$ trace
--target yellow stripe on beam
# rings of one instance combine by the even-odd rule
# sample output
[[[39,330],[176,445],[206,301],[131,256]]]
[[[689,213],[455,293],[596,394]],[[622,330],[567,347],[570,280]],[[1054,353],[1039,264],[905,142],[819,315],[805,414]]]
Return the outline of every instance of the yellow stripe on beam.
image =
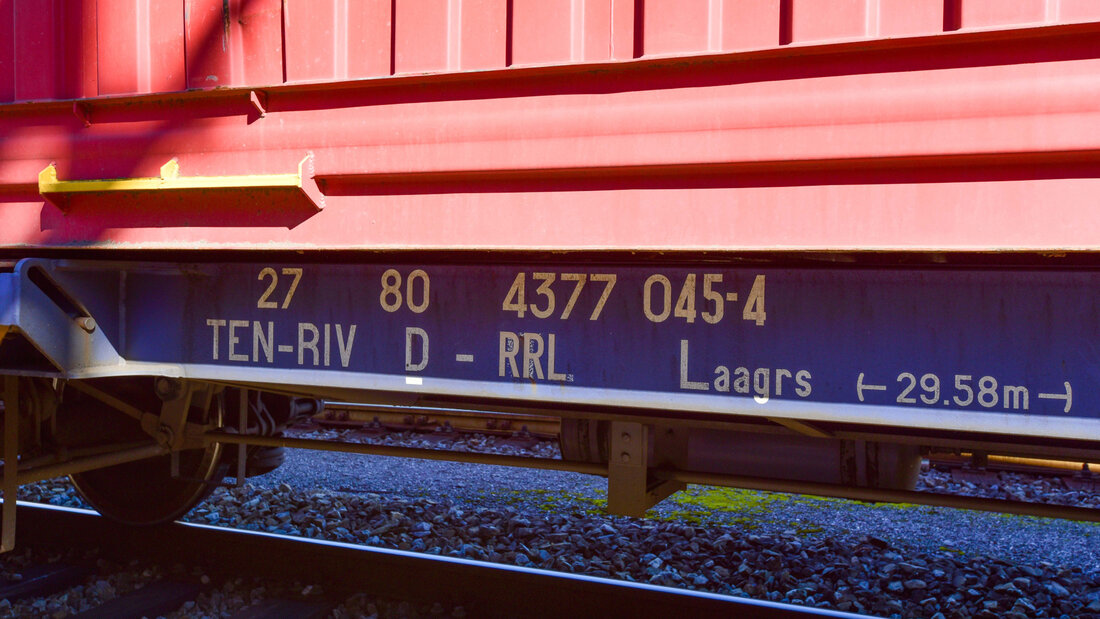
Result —
[[[63,209],[70,197],[76,195],[121,192],[184,191],[194,190],[285,189],[300,191],[318,209],[323,208],[323,198],[317,188],[312,172],[312,154],[305,157],[299,164],[298,173],[256,175],[222,176],[203,176],[187,177],[179,176],[179,164],[174,158],[161,167],[161,177],[149,177],[64,181],[58,180],[56,167],[52,163],[40,172],[38,180],[39,193],[48,201]]]

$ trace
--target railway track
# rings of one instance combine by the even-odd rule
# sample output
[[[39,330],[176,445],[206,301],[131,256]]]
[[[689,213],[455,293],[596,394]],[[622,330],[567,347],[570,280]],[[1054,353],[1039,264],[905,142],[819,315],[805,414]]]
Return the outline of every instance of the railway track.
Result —
[[[1091,492],[1100,491],[1100,476],[1095,473],[1096,468],[1085,462],[1078,462],[1009,457],[987,456],[971,453],[931,453],[927,458],[929,466],[948,472],[953,479],[978,484],[1000,483],[1000,473],[1012,473],[1059,480],[1066,488]]]
[[[20,502],[18,540],[21,547],[96,552],[101,557],[144,565],[182,564],[201,567],[203,573],[225,578],[246,576],[283,581],[309,581],[326,592],[324,599],[302,600],[264,599],[238,612],[237,617],[323,616],[346,595],[364,594],[461,608],[466,616],[508,616],[549,617],[595,615],[637,615],[748,616],[766,618],[824,617],[857,617],[848,613],[556,572],[256,532],[180,523],[160,527],[134,528],[118,525],[89,511]],[[200,594],[211,581],[207,578],[196,582],[161,580],[79,615],[91,617],[134,617],[170,614]],[[34,565],[16,587],[4,590],[13,598],[48,595],[78,584],[87,574],[78,566],[63,565],[52,568]]]
[[[352,429],[377,432],[400,432],[405,431],[441,435],[479,434],[532,442],[538,440],[560,441],[561,419],[546,416],[434,407],[408,407],[342,402],[326,402],[322,410],[312,420],[320,426],[335,429]],[[996,480],[998,473],[1007,472],[1058,478],[1068,487],[1091,491],[1100,490],[1100,475],[1094,475],[1087,462],[987,455],[971,452],[948,452],[939,451],[926,454],[927,465],[952,472],[952,477],[978,483]]]
[[[548,453],[560,454],[560,423],[557,419],[532,415],[518,415],[511,425],[522,427],[518,432],[484,432],[487,423],[499,429],[510,414],[470,410],[326,403],[325,408],[311,420],[326,429],[352,432],[340,435],[339,440],[357,443],[351,450],[363,453],[386,453],[441,459],[439,451],[448,451],[447,442],[477,435],[491,436],[521,449],[524,459],[510,462],[515,465],[566,470],[557,456],[547,457]],[[820,494],[866,501],[898,502],[1087,521],[1100,521],[1100,510],[1056,501],[984,498],[978,494],[925,489],[915,491],[841,487],[836,485],[778,481],[744,476],[676,473],[682,482],[807,494]],[[1089,492],[1100,490],[1100,479],[1091,475],[1087,463],[994,456],[964,452],[933,452],[926,455],[926,466],[949,472],[951,478],[980,486],[996,486],[1004,483],[1000,473],[1020,473],[1038,478],[1046,478],[1068,489]],[[440,449],[405,450],[402,454],[387,452],[388,446],[369,445],[384,440],[389,432],[397,436],[423,436]],[[268,441],[272,445],[325,448],[313,440],[295,441],[307,435],[298,428],[285,437]],[[574,470],[602,475],[603,467],[588,465]],[[474,455],[454,455],[456,459],[480,460]],[[536,425],[537,433],[528,432],[528,422]],[[530,458],[532,448],[542,451],[538,457]]]
[[[354,428],[401,431],[475,433],[507,437],[528,437],[542,439],[557,439],[560,435],[560,420],[556,417],[437,407],[410,407],[342,402],[326,402],[322,411],[313,418],[315,422],[325,427],[340,428]]]

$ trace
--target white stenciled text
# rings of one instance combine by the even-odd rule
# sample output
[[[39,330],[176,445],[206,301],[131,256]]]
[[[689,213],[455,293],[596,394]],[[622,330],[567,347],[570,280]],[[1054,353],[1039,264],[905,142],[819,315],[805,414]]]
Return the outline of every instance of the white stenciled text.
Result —
[[[299,366],[350,367],[357,328],[355,324],[297,322],[289,329],[270,321],[215,319],[206,319],[206,324],[210,330],[211,360],[273,364],[286,356]]]

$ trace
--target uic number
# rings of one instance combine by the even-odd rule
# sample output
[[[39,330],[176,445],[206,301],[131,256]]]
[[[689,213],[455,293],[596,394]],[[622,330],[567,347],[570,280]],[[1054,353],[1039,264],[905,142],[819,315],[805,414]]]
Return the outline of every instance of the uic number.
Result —
[[[560,274],[545,272],[535,272],[531,274],[532,279],[540,282],[534,294],[542,297],[540,301],[526,304],[526,272],[519,272],[515,278],[502,304],[503,311],[515,311],[522,318],[528,310],[537,318],[549,318],[556,310],[556,298],[552,285]],[[561,312],[559,318],[564,320],[569,318],[587,281],[602,282],[604,286],[601,295],[589,317],[593,321],[598,319],[617,281],[617,274],[607,274],[561,273],[560,277],[562,281],[573,282],[573,287],[568,300]]]
[[[278,287],[279,274],[274,268],[268,267],[264,267],[260,272],[257,279],[261,281],[266,279],[270,279],[269,285],[259,298],[257,304],[257,308],[264,309],[271,309],[280,307],[277,301],[268,300]],[[302,276],[303,268],[281,268],[281,275],[291,275],[293,279],[285,295],[281,305],[281,309],[287,309],[295,293]]]
[[[404,295],[402,295],[402,274],[395,269],[391,268],[385,271],[381,277],[382,290],[380,294],[380,305],[387,312],[396,312],[401,308],[403,302],[413,313],[422,313],[427,309],[429,302],[430,281],[426,272],[420,269],[416,269],[410,272],[405,280],[405,288]]]
[[[703,274],[701,290],[704,308],[702,312],[697,311],[696,306],[697,274],[691,273],[686,275],[675,304],[672,303],[672,284],[667,276],[660,274],[651,275],[646,281],[643,290],[643,309],[646,316],[651,322],[658,323],[663,322],[671,316],[682,318],[689,323],[694,323],[697,316],[701,316],[704,321],[710,324],[716,324],[724,318],[726,302],[735,302],[739,299],[737,293],[730,292],[723,294],[715,289],[715,285],[722,283],[723,274]],[[765,303],[765,275],[761,274],[756,276],[742,311],[743,320],[754,321],[757,326],[763,326],[766,320]],[[659,311],[654,311],[654,296],[659,297]]]

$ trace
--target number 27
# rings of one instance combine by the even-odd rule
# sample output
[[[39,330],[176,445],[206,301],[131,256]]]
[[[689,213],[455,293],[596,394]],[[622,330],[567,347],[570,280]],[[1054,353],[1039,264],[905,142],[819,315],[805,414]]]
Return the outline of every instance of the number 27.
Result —
[[[263,309],[269,309],[278,308],[279,304],[275,301],[268,300],[278,286],[278,273],[272,267],[265,267],[260,272],[257,279],[262,281],[266,279],[270,279],[270,283],[257,302],[257,307]],[[302,276],[303,268],[281,268],[281,274],[293,276],[293,279],[282,303],[281,308],[286,309],[289,305],[294,295]]]

